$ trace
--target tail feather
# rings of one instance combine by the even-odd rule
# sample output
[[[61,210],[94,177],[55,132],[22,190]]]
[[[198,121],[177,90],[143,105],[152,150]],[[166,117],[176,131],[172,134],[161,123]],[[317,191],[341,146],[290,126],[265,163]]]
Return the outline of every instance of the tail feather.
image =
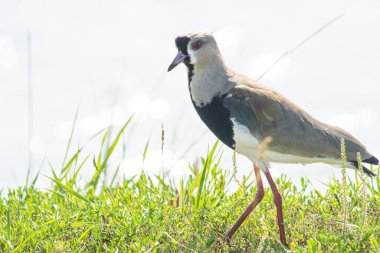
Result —
[[[371,177],[378,176],[370,170],[364,166],[362,164],[363,170],[363,172],[367,174],[367,175]],[[357,161],[352,161],[351,164],[357,168],[358,169],[359,169],[359,165]],[[366,163],[368,163],[367,161]],[[364,160],[363,161],[364,163]]]
[[[362,161],[365,163],[367,163],[375,165],[379,165],[379,160],[374,156],[371,157]]]

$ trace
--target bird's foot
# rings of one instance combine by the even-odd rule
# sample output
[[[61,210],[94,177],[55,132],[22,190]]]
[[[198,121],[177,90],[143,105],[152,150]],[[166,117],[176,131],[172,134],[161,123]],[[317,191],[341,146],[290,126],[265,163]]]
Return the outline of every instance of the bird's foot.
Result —
[[[231,237],[228,233],[223,239],[223,241],[227,243],[229,247],[230,246],[232,245],[230,243]]]

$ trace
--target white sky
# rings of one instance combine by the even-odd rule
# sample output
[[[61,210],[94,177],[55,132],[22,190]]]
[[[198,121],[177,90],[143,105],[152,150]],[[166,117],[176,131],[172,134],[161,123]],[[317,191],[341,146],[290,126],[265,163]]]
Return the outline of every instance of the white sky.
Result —
[[[373,154],[380,156],[380,102],[379,98],[380,34],[380,2],[375,0],[347,1],[233,1],[113,1],[12,1],[0,0],[0,117],[2,121],[0,128],[0,188],[24,184],[28,167],[27,118],[26,32],[29,28],[32,38],[33,75],[34,137],[29,146],[34,153],[33,172],[37,171],[45,155],[57,170],[62,161],[69,130],[77,108],[80,103],[80,111],[74,143],[84,143],[90,135],[111,121],[116,125],[121,125],[132,111],[141,111],[129,143],[127,155],[122,164],[126,175],[137,173],[145,143],[150,138],[151,161],[145,164],[145,169],[154,171],[159,157],[161,122],[166,130],[166,155],[161,163],[170,164],[172,159],[179,157],[202,132],[208,132],[182,160],[174,162],[173,176],[182,175],[184,164],[207,151],[207,144],[211,144],[216,139],[207,130],[192,108],[187,88],[187,75],[184,65],[167,74],[167,67],[175,55],[174,38],[180,34],[199,30],[215,32],[226,61],[229,66],[253,78],[257,77],[281,54],[294,46],[318,28],[337,15],[343,13],[343,17],[279,64],[260,81],[277,90],[320,120],[343,127],[363,142]],[[284,172],[296,180],[303,175],[309,176],[318,187],[317,181],[327,181],[333,171],[327,166],[318,164],[309,166],[295,165],[272,165],[274,175]],[[252,165],[244,158],[238,158],[239,176],[248,173]],[[225,148],[224,168],[231,169],[231,152]],[[46,161],[42,166],[43,174],[50,174]]]

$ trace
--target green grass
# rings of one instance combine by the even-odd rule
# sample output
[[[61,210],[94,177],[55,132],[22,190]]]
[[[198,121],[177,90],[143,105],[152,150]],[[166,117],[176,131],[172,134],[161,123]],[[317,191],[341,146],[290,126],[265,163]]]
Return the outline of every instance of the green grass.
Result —
[[[176,184],[171,180],[162,176],[149,176],[143,172],[135,178],[125,178],[116,184],[118,166],[108,162],[115,151],[123,149],[126,136],[124,131],[128,126],[129,120],[118,133],[112,134],[110,129],[105,129],[92,138],[100,140],[99,152],[95,154],[83,154],[84,147],[78,147],[70,157],[70,143],[65,154],[65,161],[60,169],[52,168],[48,189],[41,189],[34,187],[39,175],[21,188],[9,190],[7,196],[0,199],[0,252],[281,252],[285,250],[280,243],[276,219],[276,211],[272,193],[267,189],[264,199],[244,223],[233,238],[230,247],[221,240],[253,198],[256,190],[254,179],[250,174],[238,183],[239,187],[235,192],[228,192],[229,187],[237,178],[220,167],[219,162],[222,155],[221,146],[215,143],[201,160],[200,165],[189,166],[189,175]],[[283,197],[286,236],[291,250],[295,252],[380,252],[380,177],[369,179],[358,173],[353,179],[347,178],[343,186],[340,180],[331,179],[324,194],[310,187],[308,179],[303,178],[299,188],[283,175],[275,181]],[[89,168],[94,172],[82,181],[78,175],[85,168]],[[117,171],[112,175],[107,174],[109,179],[107,184],[103,183],[106,171]],[[144,158],[148,155],[149,141],[145,145],[143,154]]]

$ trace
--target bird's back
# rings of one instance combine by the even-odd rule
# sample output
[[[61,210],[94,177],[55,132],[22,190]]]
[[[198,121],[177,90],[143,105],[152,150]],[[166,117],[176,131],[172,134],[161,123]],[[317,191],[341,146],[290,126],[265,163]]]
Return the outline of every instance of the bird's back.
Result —
[[[378,160],[368,152],[363,144],[350,134],[343,129],[326,124],[319,121],[277,92],[273,90],[259,85],[248,78],[230,71],[229,77],[229,81],[237,85],[229,91],[229,95],[226,98],[225,104],[232,112],[237,111],[234,116],[239,117],[238,110],[252,110],[251,118],[254,118],[254,122],[249,126],[252,134],[258,139],[262,139],[268,136],[272,137],[272,142],[270,145],[270,150],[284,154],[288,154],[310,158],[318,158],[322,159],[327,158],[340,159],[341,155],[341,139],[344,138],[345,142],[347,160],[353,162],[357,160],[357,152],[360,152],[363,160],[372,163],[377,164]],[[244,122],[248,119],[240,119]]]

